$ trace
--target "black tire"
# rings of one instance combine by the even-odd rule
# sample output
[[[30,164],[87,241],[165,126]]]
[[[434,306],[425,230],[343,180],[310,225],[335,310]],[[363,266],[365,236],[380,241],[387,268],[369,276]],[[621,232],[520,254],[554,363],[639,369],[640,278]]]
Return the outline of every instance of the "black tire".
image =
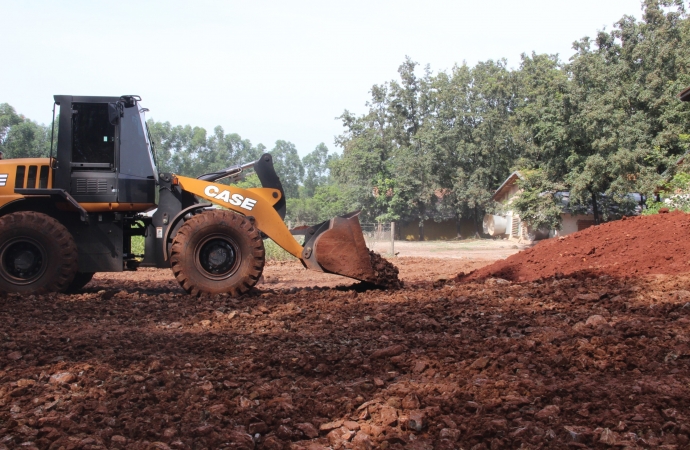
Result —
[[[226,210],[214,210],[195,215],[181,226],[173,241],[171,252],[171,268],[178,282],[191,295],[213,295],[223,293],[239,296],[250,290],[258,281],[261,276],[265,262],[265,250],[260,232],[247,217]]]
[[[67,288],[67,292],[73,292],[77,291],[81,289],[90,282],[94,275],[94,273],[77,272],[73,280]]]
[[[40,294],[51,292],[64,292],[73,280],[78,269],[78,253],[73,237],[63,225],[55,219],[43,213],[25,211],[8,214],[0,218],[0,293]]]

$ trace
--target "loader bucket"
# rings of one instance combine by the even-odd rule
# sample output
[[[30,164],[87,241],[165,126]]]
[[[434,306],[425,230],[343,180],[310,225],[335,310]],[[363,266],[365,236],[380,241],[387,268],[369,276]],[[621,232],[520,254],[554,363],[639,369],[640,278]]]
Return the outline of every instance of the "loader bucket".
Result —
[[[305,244],[305,248],[309,249],[307,257],[313,261],[315,260],[324,271],[352,278],[357,280],[374,282],[376,277],[369,251],[366,245],[358,218],[359,211],[342,216],[336,217],[316,227],[312,236]]]

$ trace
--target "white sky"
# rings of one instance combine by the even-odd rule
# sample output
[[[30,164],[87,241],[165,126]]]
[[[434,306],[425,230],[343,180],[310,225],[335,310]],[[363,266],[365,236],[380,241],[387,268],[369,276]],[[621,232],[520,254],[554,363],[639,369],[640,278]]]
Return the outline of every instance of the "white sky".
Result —
[[[202,126],[210,133],[216,125],[270,149],[278,138],[293,142],[302,156],[322,142],[335,151],[334,136],[342,133],[341,121],[334,119],[346,109],[363,114],[371,86],[397,78],[397,69],[407,55],[436,72],[466,61],[472,65],[481,60],[507,58],[511,67],[518,67],[521,52],[557,53],[567,60],[572,54],[571,43],[584,36],[594,36],[600,28],[612,29],[612,24],[626,14],[641,18],[641,0],[459,0],[237,1],[233,0],[155,1],[0,0],[1,55],[0,72],[0,103],[9,103],[20,113],[41,123],[50,123],[53,94],[118,96],[124,94],[139,94],[154,120]]]

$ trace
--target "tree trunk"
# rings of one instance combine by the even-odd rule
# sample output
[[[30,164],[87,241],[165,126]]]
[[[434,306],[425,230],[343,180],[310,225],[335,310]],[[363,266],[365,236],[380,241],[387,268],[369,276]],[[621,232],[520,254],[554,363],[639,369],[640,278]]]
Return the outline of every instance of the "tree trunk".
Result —
[[[458,239],[462,239],[461,226],[461,218],[458,216],[456,216],[456,236]]]
[[[600,223],[598,207],[598,203],[596,197],[596,193],[592,190],[590,190],[590,191],[592,198],[592,205],[593,209],[594,221],[595,225],[601,224]]]
[[[424,241],[424,223],[425,211],[426,209],[424,204],[422,203],[419,208],[419,239],[420,241]]]
[[[475,238],[479,238],[481,237],[479,231],[478,218],[478,214],[477,207],[475,204],[474,209],[474,216],[475,234]]]

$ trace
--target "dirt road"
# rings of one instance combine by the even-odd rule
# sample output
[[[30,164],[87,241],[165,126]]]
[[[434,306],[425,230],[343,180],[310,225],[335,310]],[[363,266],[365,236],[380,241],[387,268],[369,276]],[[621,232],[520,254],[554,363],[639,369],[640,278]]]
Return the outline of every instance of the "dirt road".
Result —
[[[472,261],[487,261],[492,262],[503,259],[531,246],[514,241],[483,239],[469,239],[460,241],[394,241],[394,251],[398,257],[418,257],[429,258],[462,259]],[[384,255],[390,255],[390,242],[377,241],[373,246],[374,250]]]

